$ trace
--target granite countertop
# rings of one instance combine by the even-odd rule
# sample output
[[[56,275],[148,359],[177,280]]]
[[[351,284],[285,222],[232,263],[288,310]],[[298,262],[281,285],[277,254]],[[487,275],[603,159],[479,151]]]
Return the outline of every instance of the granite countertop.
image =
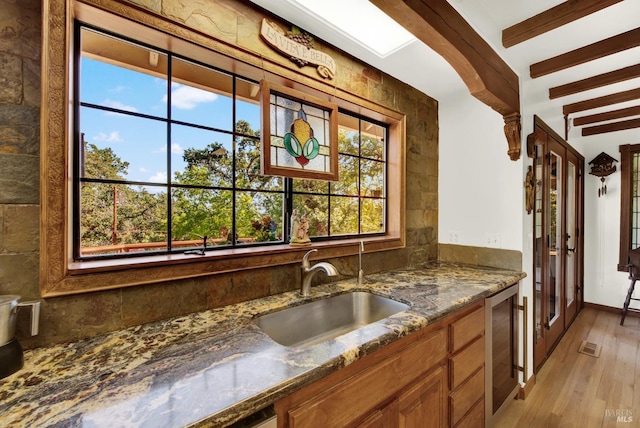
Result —
[[[22,370],[0,381],[0,425],[15,427],[111,427],[115,426],[144,427],[227,426],[401,337],[405,336],[458,309],[515,283],[526,275],[520,272],[446,263],[432,263],[419,267],[366,276],[360,288],[354,279],[313,287],[310,298],[303,299],[294,291],[131,328],[74,342],[25,351],[25,365]],[[306,348],[288,348],[275,343],[252,322],[253,316],[349,290],[365,290],[411,304],[410,309],[331,340]]]

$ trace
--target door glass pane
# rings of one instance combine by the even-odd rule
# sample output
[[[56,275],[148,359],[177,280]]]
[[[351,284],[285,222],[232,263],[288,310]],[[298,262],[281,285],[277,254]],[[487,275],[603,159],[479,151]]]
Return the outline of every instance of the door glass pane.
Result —
[[[543,145],[536,145],[535,170],[535,180],[534,221],[534,260],[535,270],[534,274],[535,286],[535,342],[537,343],[543,338],[544,326],[545,322],[543,313],[542,290],[543,235],[543,226],[542,222],[543,206],[542,202],[543,194],[542,190],[543,176]]]
[[[561,272],[561,229],[562,221],[561,217],[562,209],[562,157],[551,151],[549,158],[549,172],[548,217],[549,221],[548,230],[548,255],[549,277],[549,289],[547,307],[547,316],[551,326],[560,316],[561,281],[558,277]]]
[[[492,310],[491,320],[492,324],[492,362],[487,362],[493,366],[492,375],[493,394],[492,407],[494,414],[505,400],[506,400],[517,385],[518,381],[518,373],[516,369],[517,340],[513,339],[517,337],[517,295],[509,297],[492,307],[485,310]]]
[[[566,229],[567,233],[566,238],[566,279],[565,283],[566,291],[566,305],[568,306],[573,303],[575,292],[575,273],[576,259],[575,255],[576,239],[575,235],[576,225],[575,226],[576,217],[575,213],[576,199],[575,185],[576,181],[576,166],[572,163],[568,161],[567,168],[566,211]]]

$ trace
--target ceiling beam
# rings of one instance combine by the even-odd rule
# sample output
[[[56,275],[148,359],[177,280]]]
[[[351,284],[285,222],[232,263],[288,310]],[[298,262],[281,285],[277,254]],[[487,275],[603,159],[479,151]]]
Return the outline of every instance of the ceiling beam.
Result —
[[[502,43],[505,49],[579,19],[617,3],[623,0],[569,0],[562,3],[507,28],[502,31]]]
[[[582,126],[587,124],[600,122],[612,120],[633,116],[640,115],[640,105],[631,107],[620,109],[602,113],[573,118],[573,126]]]
[[[454,69],[465,83],[472,95],[502,115],[505,122],[504,132],[509,146],[508,152],[511,159],[516,161],[520,156],[520,100],[518,76],[491,47],[464,19],[446,0],[369,0],[375,5],[445,59]]]
[[[601,125],[583,128],[582,131],[582,136],[587,136],[629,129],[640,128],[640,118],[636,118],[638,119],[633,119],[622,121]]]
[[[530,65],[530,77],[536,78],[581,64],[613,54],[635,47],[640,46],[640,27],[620,34],[565,53]]]
[[[509,67],[487,43],[457,12],[446,0],[371,0],[371,2],[390,16],[448,61],[460,76],[474,96],[503,115],[519,112],[519,82],[517,74]]]
[[[573,94],[592,89],[620,82],[638,77],[640,77],[640,64],[636,64],[628,67],[594,76],[592,77],[576,81],[559,86],[553,87],[549,89],[549,98],[553,99]]]
[[[575,112],[593,109],[618,103],[640,99],[640,88],[630,90],[616,93],[604,96],[569,104],[563,106],[563,113],[565,116]]]

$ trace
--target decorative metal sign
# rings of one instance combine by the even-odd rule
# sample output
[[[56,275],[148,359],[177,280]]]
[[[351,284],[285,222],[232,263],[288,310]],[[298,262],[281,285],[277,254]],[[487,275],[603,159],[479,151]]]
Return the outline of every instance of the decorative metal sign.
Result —
[[[313,49],[313,40],[309,34],[298,31],[292,31],[286,34],[278,27],[264,18],[262,22],[260,33],[265,42],[273,48],[288,57],[300,67],[312,64],[316,66],[319,75],[326,79],[333,79],[335,74],[336,66],[335,60],[326,53]]]

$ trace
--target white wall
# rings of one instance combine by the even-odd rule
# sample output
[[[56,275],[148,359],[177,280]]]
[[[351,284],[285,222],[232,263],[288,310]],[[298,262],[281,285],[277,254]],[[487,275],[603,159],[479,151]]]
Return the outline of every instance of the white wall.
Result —
[[[523,208],[521,161],[512,162],[507,154],[508,146],[503,130],[504,124],[502,116],[466,92],[455,95],[439,102],[439,126],[440,130],[439,145],[439,242],[480,247],[492,247],[516,250],[522,250],[521,215]]]
[[[439,242],[479,247],[494,247],[523,251],[523,268],[528,276],[520,283],[520,295],[529,298],[529,313],[532,314],[532,287],[530,267],[531,254],[526,253],[527,226],[523,222],[531,222],[531,216],[527,216],[524,207],[524,179],[526,172],[526,165],[530,163],[523,150],[519,161],[511,161],[507,153],[508,145],[503,129],[504,123],[502,116],[471,96],[465,88],[464,92],[439,100],[439,228]],[[531,345],[527,357],[529,367],[526,380],[533,374],[533,354]],[[530,330],[527,335],[528,343],[532,343],[533,334]],[[531,315],[528,324],[533,325]],[[519,350],[522,356],[522,344]]]
[[[599,178],[588,174],[591,168],[587,163],[603,151],[620,161],[619,144],[640,144],[640,130],[629,130],[586,137],[582,137],[570,135],[570,140],[581,146],[586,165],[585,188],[585,301],[618,308],[623,304],[629,284],[628,273],[617,271],[620,231],[620,188],[621,180],[619,163],[616,164],[617,171],[605,179],[607,194],[599,198],[597,193],[601,183]],[[635,298],[640,294],[640,287],[638,287]],[[631,303],[636,307],[640,305]]]

